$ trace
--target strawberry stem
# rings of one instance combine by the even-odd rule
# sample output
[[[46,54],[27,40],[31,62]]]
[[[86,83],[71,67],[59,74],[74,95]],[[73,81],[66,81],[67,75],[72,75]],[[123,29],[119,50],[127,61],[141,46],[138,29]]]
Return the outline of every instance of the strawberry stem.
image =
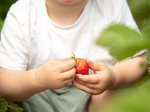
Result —
[[[73,58],[76,62],[77,60],[74,53],[72,53],[74,54],[70,57]]]

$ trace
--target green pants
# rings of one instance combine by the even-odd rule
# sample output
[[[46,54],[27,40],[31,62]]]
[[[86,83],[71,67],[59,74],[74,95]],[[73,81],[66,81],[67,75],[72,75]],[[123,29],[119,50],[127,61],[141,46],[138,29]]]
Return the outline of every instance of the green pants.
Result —
[[[90,95],[82,91],[75,88],[70,85],[67,86],[61,89],[55,90],[48,90],[40,93],[33,96],[29,99],[27,101],[23,102],[23,107],[25,108],[25,112],[86,112],[87,103],[90,97]]]

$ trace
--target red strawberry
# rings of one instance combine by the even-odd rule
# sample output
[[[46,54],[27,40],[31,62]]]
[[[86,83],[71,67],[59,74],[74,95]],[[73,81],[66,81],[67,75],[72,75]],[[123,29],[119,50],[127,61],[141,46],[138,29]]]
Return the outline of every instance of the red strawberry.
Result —
[[[79,74],[88,75],[89,73],[89,65],[86,59],[80,58],[76,58],[76,73]]]
[[[74,54],[72,57],[74,60],[75,58],[76,64],[76,73],[79,74],[88,75],[89,73],[89,65],[86,59],[82,58],[76,58]]]

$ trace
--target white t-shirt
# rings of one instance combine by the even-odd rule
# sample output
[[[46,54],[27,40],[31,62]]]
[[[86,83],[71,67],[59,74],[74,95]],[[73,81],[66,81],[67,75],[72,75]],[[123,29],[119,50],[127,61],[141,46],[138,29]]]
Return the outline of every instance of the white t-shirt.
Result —
[[[55,23],[48,17],[45,4],[45,0],[18,0],[10,9],[8,13],[1,33],[0,54],[0,66],[7,69],[16,70],[20,70],[22,71],[31,69],[37,67],[45,62],[50,59],[59,59],[71,57],[73,53],[78,57],[85,58],[89,59],[93,61],[99,60],[110,63],[113,62],[113,58],[109,55],[108,50],[102,47],[95,45],[95,40],[102,30],[112,23],[122,23],[132,27],[137,29],[137,27],[130,12],[129,8],[127,4],[127,0],[89,0],[81,15],[75,23],[71,25],[63,26]]]

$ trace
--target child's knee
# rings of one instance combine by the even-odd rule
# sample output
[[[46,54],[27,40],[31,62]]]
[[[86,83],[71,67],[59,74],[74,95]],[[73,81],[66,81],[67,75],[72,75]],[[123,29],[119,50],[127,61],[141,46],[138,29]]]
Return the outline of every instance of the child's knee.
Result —
[[[99,95],[92,95],[89,102],[88,107],[88,112],[93,112],[93,110],[100,109],[102,106],[103,108],[103,105],[107,104],[107,102],[111,100],[114,93],[114,91],[108,90],[104,92]]]

